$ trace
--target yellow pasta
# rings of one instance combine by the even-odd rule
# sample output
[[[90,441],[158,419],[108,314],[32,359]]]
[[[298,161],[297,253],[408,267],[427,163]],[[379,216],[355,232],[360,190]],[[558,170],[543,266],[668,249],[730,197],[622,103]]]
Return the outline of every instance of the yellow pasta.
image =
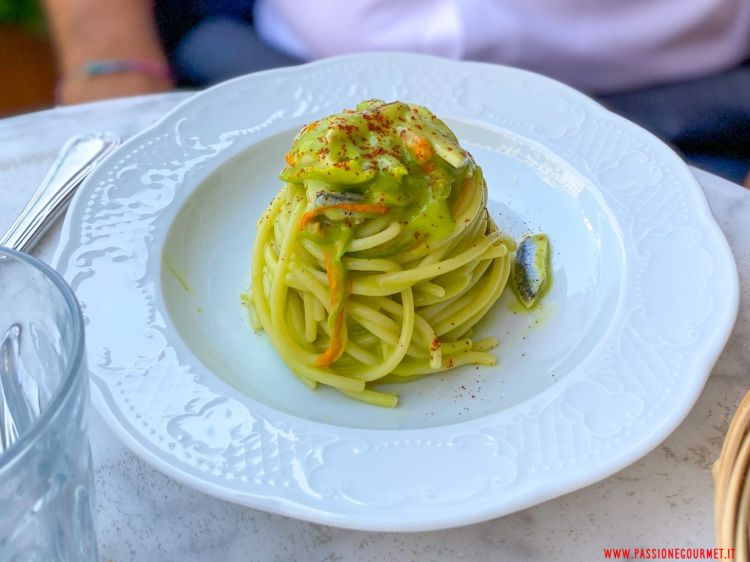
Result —
[[[481,170],[446,125],[425,108],[404,103],[369,100],[359,106],[305,126],[295,139],[280,177],[286,183],[258,222],[253,255],[251,301],[255,327],[260,325],[291,370],[307,385],[327,384],[348,396],[375,405],[395,407],[398,396],[372,388],[381,383],[407,381],[467,364],[494,365],[495,357],[489,352],[498,342],[491,337],[475,341],[470,338],[471,330],[502,294],[509,277],[514,245],[501,235],[486,210],[487,190]]]

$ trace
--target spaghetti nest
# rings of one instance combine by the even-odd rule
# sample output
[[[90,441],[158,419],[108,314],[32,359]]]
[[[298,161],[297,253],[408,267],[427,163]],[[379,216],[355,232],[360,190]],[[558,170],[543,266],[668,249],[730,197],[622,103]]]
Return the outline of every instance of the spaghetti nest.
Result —
[[[295,374],[308,386],[328,385],[355,399],[383,406],[396,406],[397,395],[371,389],[374,384],[407,381],[467,364],[493,365],[496,359],[489,351],[498,344],[494,338],[472,339],[472,330],[502,294],[509,276],[513,241],[503,238],[486,210],[487,188],[480,169],[446,125],[425,108],[400,102],[386,103],[371,99],[350,110],[307,125],[296,137],[281,176],[286,184],[259,220],[253,258],[251,299],[254,328],[265,330],[279,353]]]

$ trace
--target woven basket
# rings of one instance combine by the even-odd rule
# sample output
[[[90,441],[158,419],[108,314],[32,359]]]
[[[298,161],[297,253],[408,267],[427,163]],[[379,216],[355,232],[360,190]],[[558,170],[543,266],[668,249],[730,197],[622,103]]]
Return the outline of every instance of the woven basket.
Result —
[[[748,392],[740,404],[731,422],[719,457],[713,467],[713,473],[715,485],[715,494],[714,511],[717,542],[717,546],[726,549],[735,548],[735,562],[749,562],[748,526],[750,514],[750,454],[750,392]]]

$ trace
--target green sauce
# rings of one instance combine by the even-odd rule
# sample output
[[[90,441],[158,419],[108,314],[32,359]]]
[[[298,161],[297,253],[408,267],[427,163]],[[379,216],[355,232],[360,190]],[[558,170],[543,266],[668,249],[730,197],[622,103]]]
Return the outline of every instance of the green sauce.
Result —
[[[365,219],[384,216],[403,225],[399,236],[379,252],[395,253],[415,244],[447,237],[455,227],[451,206],[460,194],[466,180],[481,172],[447,126],[425,107],[401,102],[386,103],[379,100],[369,100],[359,104],[355,110],[347,110],[306,125],[296,137],[286,159],[287,165],[280,174],[282,181],[304,185],[308,202],[307,211],[315,214],[306,225],[305,235],[315,238],[318,242],[331,244],[342,239],[341,229],[345,229],[355,236],[357,228]]]
[[[184,275],[178,271],[174,265],[169,257],[165,256],[164,261],[166,266],[169,271],[184,290],[188,292],[192,292],[192,289]]]

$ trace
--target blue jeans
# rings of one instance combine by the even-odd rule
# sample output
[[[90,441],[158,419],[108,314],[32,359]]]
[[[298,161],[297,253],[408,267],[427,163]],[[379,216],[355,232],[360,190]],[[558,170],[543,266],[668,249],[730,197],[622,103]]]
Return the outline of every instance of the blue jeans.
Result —
[[[750,62],[716,75],[602,97],[598,100],[613,111],[641,125],[669,144],[691,163],[738,183],[742,182],[750,170]]]
[[[689,162],[740,184],[750,170],[750,63],[716,75],[677,83],[598,97],[603,105],[646,128],[671,146]],[[164,35],[174,69],[182,85],[201,86],[211,84],[239,75],[265,69],[296,64],[300,61],[277,51],[259,39],[252,28],[252,0],[215,0],[209,3],[198,0],[162,0],[161,6],[176,2],[182,7],[176,22],[173,10],[167,27],[175,37]]]

